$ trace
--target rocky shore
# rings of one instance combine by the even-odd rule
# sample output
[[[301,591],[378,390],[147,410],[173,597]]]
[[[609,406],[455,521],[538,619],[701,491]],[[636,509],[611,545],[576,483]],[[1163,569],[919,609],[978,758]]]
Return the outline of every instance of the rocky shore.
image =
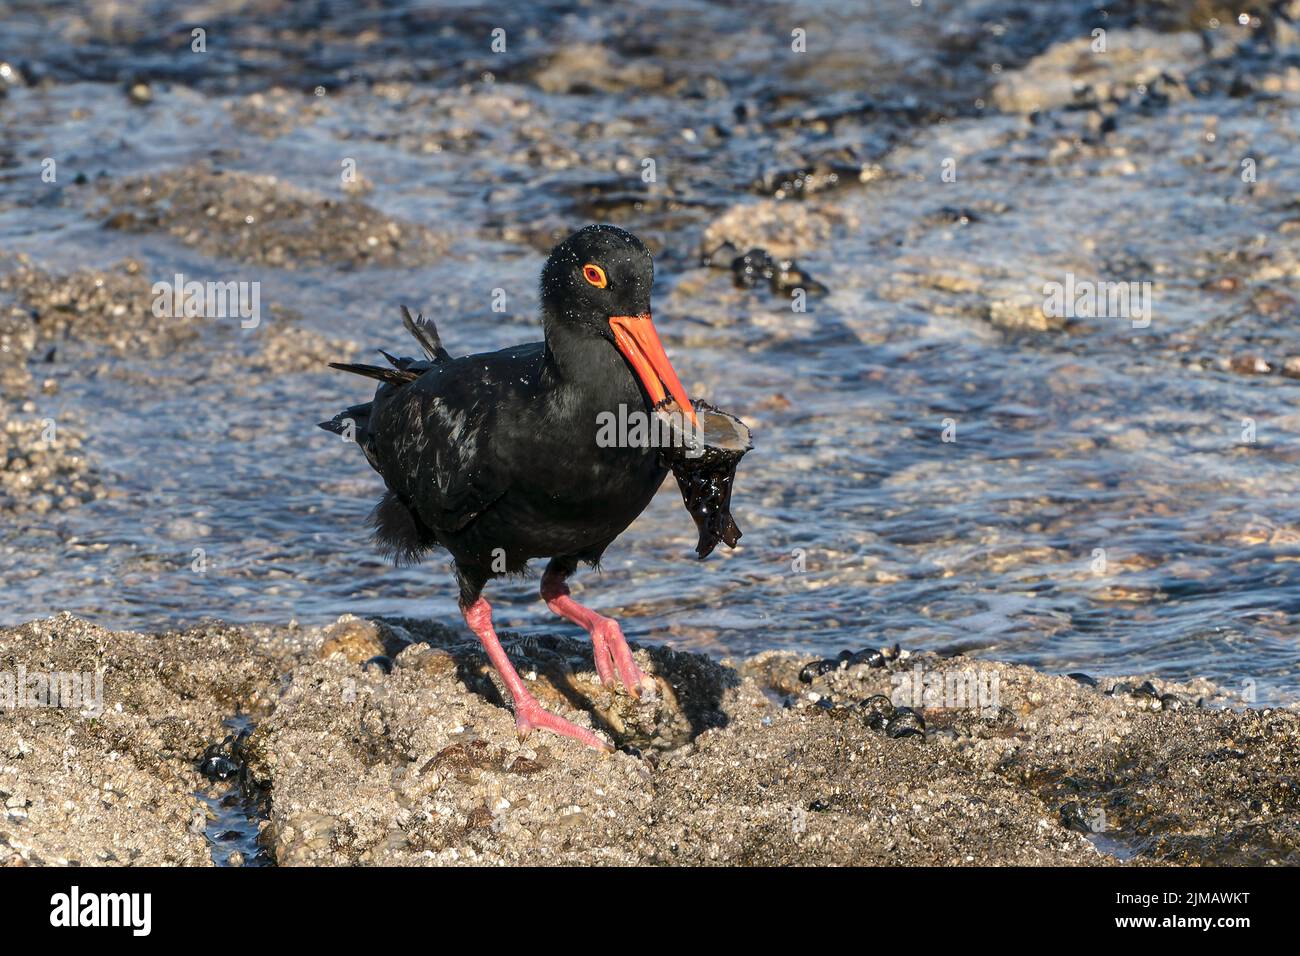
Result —
[[[661,682],[659,700],[639,704],[598,684],[586,642],[563,635],[503,639],[543,703],[608,735],[621,749],[608,757],[542,734],[519,743],[502,692],[476,643],[458,631],[428,621],[344,618],[325,628],[203,626],[169,635],[112,632],[66,614],[0,631],[0,694],[25,677],[0,725],[0,865],[730,864],[1007,865],[1295,864],[1300,861],[1300,716],[1290,710],[1240,708],[1212,687],[1096,675],[1056,676],[1011,664],[869,649],[824,662],[775,652],[724,662],[660,647],[638,648],[638,662]],[[36,676],[102,674],[102,697],[49,708]]]

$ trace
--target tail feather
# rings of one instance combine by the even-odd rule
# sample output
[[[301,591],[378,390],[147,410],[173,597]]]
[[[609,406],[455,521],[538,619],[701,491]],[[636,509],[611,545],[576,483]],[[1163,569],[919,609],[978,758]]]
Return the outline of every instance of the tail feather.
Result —
[[[373,532],[373,540],[382,552],[397,564],[416,564],[437,544],[436,537],[407,504],[390,489],[373,509],[369,519]],[[413,317],[406,307],[401,306],[403,324],[424,350],[427,360],[396,356],[382,349],[378,351],[392,367],[352,363],[330,362],[330,367],[400,387],[416,380],[437,364],[450,361],[452,357],[442,345],[434,322],[421,316]],[[351,406],[328,421],[319,423],[320,428],[356,442],[374,469],[382,474],[370,428],[373,402]],[[386,393],[381,387],[377,395],[382,398]]]
[[[392,368],[352,363],[340,363],[330,362],[329,367],[396,385],[403,385],[411,382],[420,377],[421,372],[410,369]]]
[[[437,539],[409,506],[390,489],[370,513],[369,521],[374,542],[386,557],[399,564],[415,564],[437,545]],[[436,324],[422,316],[413,316],[406,306],[402,306],[402,322],[429,359],[402,358],[382,349],[378,350],[392,368],[346,362],[330,362],[328,366],[400,387],[414,381],[439,363],[451,361],[451,354],[443,348]],[[373,402],[366,402],[346,409],[317,426],[358,444],[373,469],[382,474],[370,425]],[[382,398],[386,390],[380,389],[377,396]]]
[[[368,426],[372,403],[368,402],[349,407],[335,416],[329,421],[318,423],[318,427],[338,435],[349,434],[354,440],[359,432],[364,432]]]
[[[422,347],[429,359],[434,362],[450,361],[451,356],[442,345],[433,319],[425,320],[421,314],[414,318],[404,304],[401,309],[404,326]]]

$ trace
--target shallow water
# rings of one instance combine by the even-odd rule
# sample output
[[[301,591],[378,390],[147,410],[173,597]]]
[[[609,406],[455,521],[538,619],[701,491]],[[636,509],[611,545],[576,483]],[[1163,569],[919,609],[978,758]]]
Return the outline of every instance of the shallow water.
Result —
[[[986,108],[994,84],[1055,41],[1088,35],[1091,7],[934,4],[662,4],[657,11],[524,3],[498,24],[491,12],[410,4],[313,4],[337,17],[328,28],[290,3],[217,3],[204,55],[189,52],[189,23],[106,4],[8,4],[0,54],[26,78],[0,101],[0,273],[22,252],[54,275],[140,260],[145,284],[174,275],[261,282],[262,326],[244,331],[232,320],[202,322],[197,340],[160,356],[71,339],[37,375],[60,385],[10,417],[55,418],[76,430],[106,496],[67,511],[16,514],[0,538],[1,624],[69,610],[114,627],[172,627],[196,620],[325,622],[342,613],[457,617],[444,559],[393,570],[369,548],[363,521],[381,486],[357,451],[314,425],[369,394],[365,382],[304,362],[281,370],[260,364],[270,333],[292,325],[315,337],[411,353],[396,310],[401,302],[435,317],[453,354],[535,339],[536,276],[549,243],[590,220],[614,221],[643,235],[657,252],[656,324],[688,389],[748,421],[757,447],[742,461],[733,501],[742,547],[694,561],[694,529],[672,481],[581,585],[586,601],[621,617],[631,638],[730,655],[783,647],[819,653],[883,643],[977,653],[1062,670],[1211,678],[1258,704],[1296,700],[1300,538],[1296,459],[1300,382],[1277,374],[1242,374],[1243,363],[1299,357],[1292,197],[1300,191],[1294,91],[1231,97],[1213,89],[1162,106],[1126,101],[1108,138],[1093,135],[1086,110],[1055,110],[1035,123]],[[149,207],[138,185],[203,162],[344,201],[339,168],[349,158],[371,187],[358,197],[379,216],[432,229],[436,242],[405,242],[390,263],[337,251],[335,238],[365,246],[345,215],[320,227],[321,256],[276,264],[211,211]],[[801,314],[767,288],[736,289],[728,271],[700,266],[704,230],[730,207],[764,199],[752,182],[819,161],[843,169],[880,164],[882,175],[802,199],[817,225],[794,242],[799,264],[828,289]],[[1125,318],[1084,318],[1061,330],[1005,327],[1068,270],[1081,278],[1154,281],[1152,323],[1137,330]],[[491,585],[500,626],[534,633],[553,627],[528,580]],[[241,181],[211,187],[211,204],[237,211],[248,195]],[[1248,189],[1235,174],[1242,155],[1260,157],[1260,188]],[[148,213],[130,229],[105,224],[138,199]],[[791,27],[807,28],[810,53],[789,52]],[[41,158],[58,159],[58,183],[40,181]],[[488,49],[495,25],[510,37],[505,55]],[[939,179],[946,157],[956,158],[958,182]],[[149,102],[132,102],[128,88],[147,80]],[[655,159],[657,182],[642,182],[643,159]],[[494,289],[505,290],[507,311],[492,312]]]
[[[195,796],[206,808],[204,830],[214,865],[262,867],[274,864],[261,840],[262,830],[269,813],[269,795],[257,789],[242,773],[237,773],[224,780],[210,778],[205,789],[195,792]],[[236,735],[254,730],[254,725],[248,717],[242,715],[225,720],[225,725]]]

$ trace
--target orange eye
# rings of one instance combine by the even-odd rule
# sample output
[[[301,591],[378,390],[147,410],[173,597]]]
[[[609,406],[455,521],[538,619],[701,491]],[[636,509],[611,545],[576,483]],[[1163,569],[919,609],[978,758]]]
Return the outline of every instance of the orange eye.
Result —
[[[603,269],[597,265],[591,264],[586,264],[583,268],[583,275],[588,283],[598,288],[605,288],[607,284],[607,278]]]

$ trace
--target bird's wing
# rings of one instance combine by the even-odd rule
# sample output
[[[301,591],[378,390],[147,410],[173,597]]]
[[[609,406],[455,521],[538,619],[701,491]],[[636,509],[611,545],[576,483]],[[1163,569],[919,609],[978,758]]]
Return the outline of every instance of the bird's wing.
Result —
[[[378,469],[391,490],[432,529],[458,532],[507,491],[513,476],[500,448],[498,419],[509,413],[541,364],[541,343],[483,355],[472,355],[434,365],[410,384],[381,386],[376,397],[370,425]]]

